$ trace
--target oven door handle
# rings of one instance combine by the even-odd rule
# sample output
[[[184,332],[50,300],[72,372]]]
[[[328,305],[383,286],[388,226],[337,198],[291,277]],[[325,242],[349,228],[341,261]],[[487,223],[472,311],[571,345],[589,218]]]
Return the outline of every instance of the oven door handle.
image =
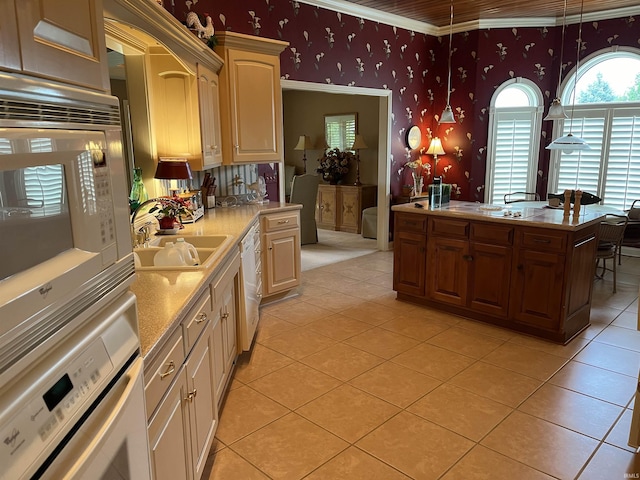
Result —
[[[121,446],[126,444],[128,449],[134,443],[143,448],[145,452],[135,452],[135,456],[129,451],[129,464],[132,471],[131,478],[151,480],[151,469],[146,428],[146,417],[144,403],[143,372],[143,361],[140,357],[134,361],[129,369],[120,379],[110,392],[115,398],[108,395],[93,413],[99,417],[94,420],[90,420],[79,429],[78,435],[84,438],[84,442],[80,441],[78,446],[67,454],[73,462],[72,467],[61,472],[53,472],[56,468],[47,470],[45,478],[57,478],[67,480],[87,480],[96,478],[97,471],[109,467],[111,463],[107,452],[115,447],[115,452]],[[132,439],[126,436],[133,430],[142,438]],[[115,436],[118,446],[108,445],[109,441],[113,442]],[[122,429],[126,432],[123,436]],[[106,461],[106,466],[101,464]],[[49,477],[50,472],[53,476]]]

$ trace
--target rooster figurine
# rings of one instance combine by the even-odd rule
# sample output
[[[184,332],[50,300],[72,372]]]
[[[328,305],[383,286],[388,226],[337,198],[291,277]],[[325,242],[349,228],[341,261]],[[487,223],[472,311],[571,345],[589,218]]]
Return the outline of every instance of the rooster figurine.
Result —
[[[203,38],[207,39],[211,38],[214,34],[214,29],[212,19],[207,12],[206,14],[205,12],[206,26],[203,26],[200,19],[196,13],[192,11],[187,14],[186,22],[188,27],[196,30],[199,38]]]

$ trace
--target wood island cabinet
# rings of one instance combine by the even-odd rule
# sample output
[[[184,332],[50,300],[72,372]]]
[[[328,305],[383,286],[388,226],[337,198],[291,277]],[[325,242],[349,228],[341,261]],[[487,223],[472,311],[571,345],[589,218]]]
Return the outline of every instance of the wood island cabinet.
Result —
[[[277,162],[283,160],[283,137],[282,96],[280,84],[280,54],[289,43],[225,31],[216,34],[218,42],[214,49],[224,60],[224,66],[220,73],[220,100],[222,124],[222,137],[224,164]]]
[[[377,185],[335,185],[321,184],[318,189],[316,221],[318,228],[361,234],[362,225],[362,210],[376,205]]]
[[[421,297],[425,295],[426,267],[426,247],[427,217],[403,213],[398,213],[395,218],[393,288],[398,292]]]
[[[561,343],[566,343],[589,325],[591,298],[599,222],[592,222],[571,229],[546,228],[542,221],[534,225],[466,218],[428,213],[410,213],[406,210],[396,212],[394,231],[394,264],[393,285],[398,294],[398,298],[441,308],[450,312],[543,337]]]
[[[0,5],[0,68],[32,75],[105,92],[110,90],[104,31],[102,0],[3,0]]]

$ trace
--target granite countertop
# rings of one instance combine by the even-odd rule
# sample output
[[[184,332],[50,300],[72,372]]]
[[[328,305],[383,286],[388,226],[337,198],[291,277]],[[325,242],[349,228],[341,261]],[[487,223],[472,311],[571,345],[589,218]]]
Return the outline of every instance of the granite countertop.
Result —
[[[264,205],[247,205],[207,210],[203,218],[192,224],[185,224],[185,228],[179,231],[178,235],[232,235],[233,239],[220,253],[219,257],[210,268],[196,271],[136,271],[136,279],[130,289],[137,296],[138,319],[141,348],[141,353],[146,362],[151,360],[162,345],[179,326],[183,317],[195,303],[201,293],[207,289],[211,280],[217,272],[219,266],[223,265],[238,249],[238,245],[255,219],[261,215],[282,211],[302,209],[302,205],[270,202]]]
[[[564,212],[562,208],[558,209],[548,207],[546,202],[520,202],[503,205],[497,205],[453,200],[437,209],[430,209],[427,201],[415,202],[391,206],[393,211],[436,216],[456,217],[470,219],[492,221],[503,223],[515,223],[530,226],[564,230],[576,230],[601,221],[606,212],[596,205],[582,206],[579,217],[572,214],[568,217],[564,217]],[[422,208],[416,207],[416,203],[422,205]],[[513,216],[517,211],[518,216]]]

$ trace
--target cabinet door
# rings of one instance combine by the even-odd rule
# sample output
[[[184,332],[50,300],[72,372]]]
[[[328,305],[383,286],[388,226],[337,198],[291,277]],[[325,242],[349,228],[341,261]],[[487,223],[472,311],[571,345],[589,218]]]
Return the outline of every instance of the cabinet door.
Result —
[[[269,295],[288,290],[299,285],[301,268],[300,261],[300,233],[299,229],[291,229],[282,231],[265,234],[264,239],[265,246],[266,282],[266,294]]]
[[[222,151],[220,122],[219,99],[219,82],[218,75],[209,69],[199,64],[197,67],[198,73],[198,88],[200,115],[201,125],[200,124],[202,143],[202,170],[218,166],[222,164]]]
[[[110,90],[106,53],[102,0],[20,0],[15,2],[17,18],[17,25],[23,70],[29,73],[59,80],[85,87],[106,91]],[[14,3],[7,0],[1,3]],[[3,42],[3,49],[8,45]]]
[[[233,281],[229,281],[225,287],[223,294],[223,301],[221,307],[221,318],[224,346],[225,368],[228,375],[231,371],[237,355],[236,315],[237,315],[235,304],[235,289]]]
[[[150,99],[151,114],[158,157],[183,157],[191,161],[195,158],[199,160],[202,154],[201,150],[199,128],[199,116],[197,98],[197,86],[196,77],[186,71],[174,56],[167,51],[162,50],[149,56],[151,74]],[[195,163],[194,168],[199,166]]]
[[[169,390],[154,416],[150,422],[148,428],[150,447],[150,454],[152,466],[152,475],[155,480],[186,480],[192,478],[191,472],[190,451],[188,431],[188,413],[184,400],[187,390],[186,372],[182,369],[173,385]]]
[[[221,319],[221,309],[218,309],[214,314],[214,318],[212,324],[213,360],[213,378],[214,392],[217,405],[220,406],[222,402],[224,389],[226,384],[228,373],[226,369],[224,347],[224,334]]]
[[[20,50],[19,49],[20,45],[17,27],[15,19],[16,18],[15,5],[14,1],[2,1],[0,4],[0,45],[3,45],[0,49],[0,67],[18,70],[21,68]]]
[[[338,218],[337,213],[337,195],[335,186],[324,185],[320,185],[318,191],[318,198],[317,203],[318,207],[317,214],[317,222],[319,228],[336,229],[337,222]]]
[[[281,95],[279,57],[252,52],[230,49],[224,68],[228,69],[229,104],[231,120],[232,162],[237,163],[271,162],[282,160],[282,104]]]
[[[185,398],[189,408],[189,414],[191,453],[193,464],[194,479],[200,478],[218,425],[218,411],[214,391],[214,358],[213,331],[207,328],[194,347],[185,364],[185,368],[187,376],[187,394]]]
[[[511,247],[478,243],[472,243],[470,248],[469,267],[469,306],[475,310],[506,318],[508,311],[512,251]]]
[[[425,296],[426,250],[426,236],[423,234],[400,231],[397,230],[394,240],[394,259],[393,282],[393,289],[398,292],[419,296]]]
[[[465,306],[467,302],[467,293],[469,261],[469,241],[442,237],[430,237],[427,243],[428,253],[427,278],[427,293],[431,299],[459,306]]]
[[[563,283],[565,259],[563,255],[525,249],[516,250],[516,256],[512,273],[512,281],[510,309],[510,315],[515,321],[553,331],[558,331],[560,320],[564,317],[563,308],[563,296],[564,288]]]
[[[355,233],[360,233],[361,215],[362,212],[360,200],[361,196],[361,190],[357,187],[339,187],[339,194],[338,203],[340,206],[338,223],[340,231]]]

